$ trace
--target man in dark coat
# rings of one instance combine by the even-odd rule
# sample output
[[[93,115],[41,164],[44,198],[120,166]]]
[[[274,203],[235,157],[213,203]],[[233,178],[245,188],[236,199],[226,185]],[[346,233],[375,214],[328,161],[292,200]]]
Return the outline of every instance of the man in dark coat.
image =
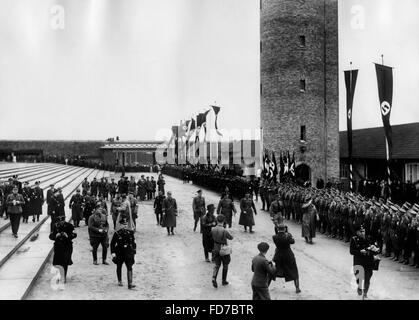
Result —
[[[265,256],[269,248],[268,244],[264,242],[258,244],[259,254],[253,258],[251,268],[252,272],[254,272],[251,284],[253,293],[253,300],[271,300],[268,287],[269,279],[271,277],[275,274],[275,268],[272,262],[268,261]]]
[[[147,200],[152,200],[152,193],[153,187],[149,177],[147,177],[146,180],[145,184],[146,184]]]
[[[305,198],[305,203],[302,207],[303,212],[302,217],[302,237],[304,237],[307,243],[312,244],[314,244],[313,243],[312,239],[315,238],[316,234],[316,227],[317,211],[315,207],[312,203],[312,199],[310,195]]]
[[[162,221],[163,207],[163,202],[165,198],[164,193],[163,195],[162,191],[159,191],[159,195],[155,198],[154,205],[154,210],[156,217],[157,225],[160,225]]]
[[[155,180],[154,181],[154,177],[151,177],[151,181],[149,182],[151,182],[152,190],[152,198],[154,199],[156,196],[156,192],[157,184]]]
[[[144,175],[141,175],[141,176],[137,183],[138,187],[138,196],[139,196],[141,201],[144,201],[146,198],[147,191],[146,184],[146,180],[144,179]]]
[[[38,181],[36,182],[35,183],[35,187],[32,192],[33,198],[33,217],[32,221],[35,222],[35,216],[37,217],[37,221],[39,221],[40,214],[41,216],[42,214],[42,207],[44,203],[44,195],[43,191],[40,187],[40,182]]]
[[[252,229],[255,224],[254,217],[257,213],[255,205],[251,196],[250,190],[249,190],[245,192],[245,197],[241,199],[240,204],[241,214],[240,212],[239,225],[245,226],[244,227],[245,232],[247,231],[247,227],[249,227],[249,232],[251,233],[255,233]]]
[[[96,178],[94,178],[90,185],[91,196],[96,197],[98,193],[99,184]]]
[[[87,191],[88,192],[90,188],[90,184],[87,179],[87,176],[82,183],[82,194],[83,196],[87,195]]]
[[[118,285],[123,287],[122,278],[122,265],[125,263],[127,270],[128,289],[132,289],[136,287],[133,283],[133,270],[132,268],[135,262],[134,257],[136,253],[136,249],[137,247],[135,241],[134,232],[128,228],[128,222],[125,218],[121,218],[118,224],[119,228],[114,234],[112,238],[110,248],[112,257],[112,261],[117,265],[116,274],[117,272]]]
[[[51,211],[50,210],[51,221],[50,230],[52,231],[53,228],[56,222],[58,222],[63,216],[65,219],[65,214],[63,214],[64,210],[65,210],[61,201],[60,196],[60,195],[58,188],[52,196],[51,195],[49,207]]]
[[[370,286],[370,280],[373,274],[375,256],[379,253],[379,249],[374,246],[371,242],[370,239],[365,236],[365,231],[362,226],[356,226],[356,235],[350,239],[350,254],[354,256],[353,261],[354,270],[354,274],[357,279],[358,287],[358,294],[363,296],[364,299],[367,298],[367,294]],[[363,280],[363,288],[362,286],[359,280]]]
[[[171,191],[167,191],[167,196],[168,197],[163,200],[163,220],[162,227],[166,227],[169,236],[171,234],[174,235],[174,229],[176,226],[177,209],[177,205],[176,201],[173,197],[172,199],[172,195]]]
[[[275,277],[285,278],[285,282],[294,281],[295,286],[297,294],[301,292],[299,285],[299,275],[295,257],[290,245],[295,243],[295,241],[290,233],[287,232],[287,228],[283,223],[277,227],[277,234],[273,236],[273,240],[276,246],[275,254],[273,260],[275,263],[276,268],[276,272],[272,280],[275,280]]]
[[[48,189],[46,194],[47,210],[47,214],[51,216],[52,211],[51,204],[51,198],[55,192],[54,184],[50,184],[50,189]]]
[[[32,212],[32,195],[31,197],[32,192],[31,188],[29,186],[29,182],[27,181],[24,182],[24,186],[22,189],[22,195],[25,201],[25,203],[22,207],[23,213],[22,211],[23,223],[28,223],[29,216]]]
[[[56,223],[53,226],[49,238],[54,241],[54,247],[53,266],[62,266],[64,273],[64,283],[66,283],[67,272],[68,270],[68,266],[73,264],[71,256],[73,251],[73,245],[72,240],[78,236],[74,231],[74,226],[71,224],[65,221],[65,217],[59,217]]]
[[[92,214],[95,208],[96,204],[95,198],[92,196],[90,191],[89,190],[84,198],[84,207],[83,214],[85,221],[85,225],[88,225],[89,218]]]
[[[111,182],[109,186],[109,190],[111,198],[111,202],[112,200],[115,196],[117,192],[118,186],[115,182],[114,178],[111,178]]]
[[[202,217],[201,221],[202,227],[202,237],[204,250],[204,254],[206,262],[211,262],[209,259],[209,253],[213,251],[214,245],[214,240],[213,240],[211,231],[213,227],[217,225],[216,219],[214,215],[215,207],[213,204],[211,204],[207,206],[207,213],[206,215]]]
[[[84,201],[83,197],[80,193],[80,189],[76,189],[76,194],[72,196],[70,200],[69,207],[72,211],[72,217],[73,223],[75,227],[79,227],[80,222],[83,218],[83,205]]]

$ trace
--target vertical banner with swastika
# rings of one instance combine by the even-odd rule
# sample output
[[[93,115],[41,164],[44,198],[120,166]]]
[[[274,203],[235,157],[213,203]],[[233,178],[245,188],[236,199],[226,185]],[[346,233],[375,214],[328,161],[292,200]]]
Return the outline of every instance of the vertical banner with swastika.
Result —
[[[385,132],[386,144],[387,171],[389,186],[391,183],[391,170],[390,166],[392,155],[392,132],[390,122],[390,117],[392,108],[393,90],[393,69],[387,66],[375,64],[377,77],[379,98],[380,102],[380,109]]]
[[[358,70],[351,70],[347,71],[344,71],[345,77],[346,90],[347,102],[347,129],[348,151],[349,164],[350,182],[350,187],[351,191],[354,191],[353,184],[352,157],[352,124],[353,106],[353,102],[356,84],[358,74]]]

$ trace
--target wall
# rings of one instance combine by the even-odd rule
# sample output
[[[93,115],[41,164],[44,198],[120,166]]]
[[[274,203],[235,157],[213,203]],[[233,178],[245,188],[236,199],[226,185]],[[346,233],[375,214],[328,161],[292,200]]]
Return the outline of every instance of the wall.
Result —
[[[310,165],[312,184],[319,178],[339,178],[338,89],[338,27],[337,0],[261,0],[261,123],[263,130],[264,147],[274,150],[277,155],[282,150],[295,151],[296,162]],[[302,125],[306,126],[307,145],[300,142],[300,129]],[[300,92],[300,79],[306,79],[306,92]],[[305,35],[306,46],[300,46],[300,35]],[[306,148],[305,152],[300,151],[302,147]]]

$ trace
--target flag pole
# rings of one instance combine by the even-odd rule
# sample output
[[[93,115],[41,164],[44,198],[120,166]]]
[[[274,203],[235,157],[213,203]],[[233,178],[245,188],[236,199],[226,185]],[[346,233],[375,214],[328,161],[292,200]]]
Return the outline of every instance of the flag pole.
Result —
[[[350,182],[350,189],[353,193],[354,190],[353,183],[353,172],[352,153],[352,146],[349,146],[348,144],[348,148],[350,148],[349,153],[349,164]],[[352,70],[353,72],[352,66],[352,60],[350,63],[350,83],[352,87],[352,75],[353,77]],[[347,128],[347,134],[349,134],[349,128]],[[352,109],[351,111],[351,122],[352,120]]]
[[[261,171],[261,180],[263,180],[262,170],[262,166],[264,167],[263,157],[264,147],[264,141],[263,136],[264,131],[263,127],[260,127],[260,132],[261,136],[260,139],[261,143],[260,154],[260,168],[259,168]]]

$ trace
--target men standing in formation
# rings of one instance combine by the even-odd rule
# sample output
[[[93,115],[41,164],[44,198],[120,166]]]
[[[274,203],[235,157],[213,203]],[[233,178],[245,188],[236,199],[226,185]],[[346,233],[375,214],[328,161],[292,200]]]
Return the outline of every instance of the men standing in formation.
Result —
[[[356,228],[361,225],[365,228],[365,232],[384,254],[396,261],[419,268],[419,205],[406,202],[402,205],[394,204],[390,199],[376,198],[369,199],[360,195],[331,188],[325,189],[319,189],[311,187],[305,188],[292,184],[281,184],[277,189],[280,197],[284,203],[284,214],[286,219],[292,219],[302,223],[303,236],[309,244],[317,231],[330,237],[349,242],[352,237],[356,235]]]

